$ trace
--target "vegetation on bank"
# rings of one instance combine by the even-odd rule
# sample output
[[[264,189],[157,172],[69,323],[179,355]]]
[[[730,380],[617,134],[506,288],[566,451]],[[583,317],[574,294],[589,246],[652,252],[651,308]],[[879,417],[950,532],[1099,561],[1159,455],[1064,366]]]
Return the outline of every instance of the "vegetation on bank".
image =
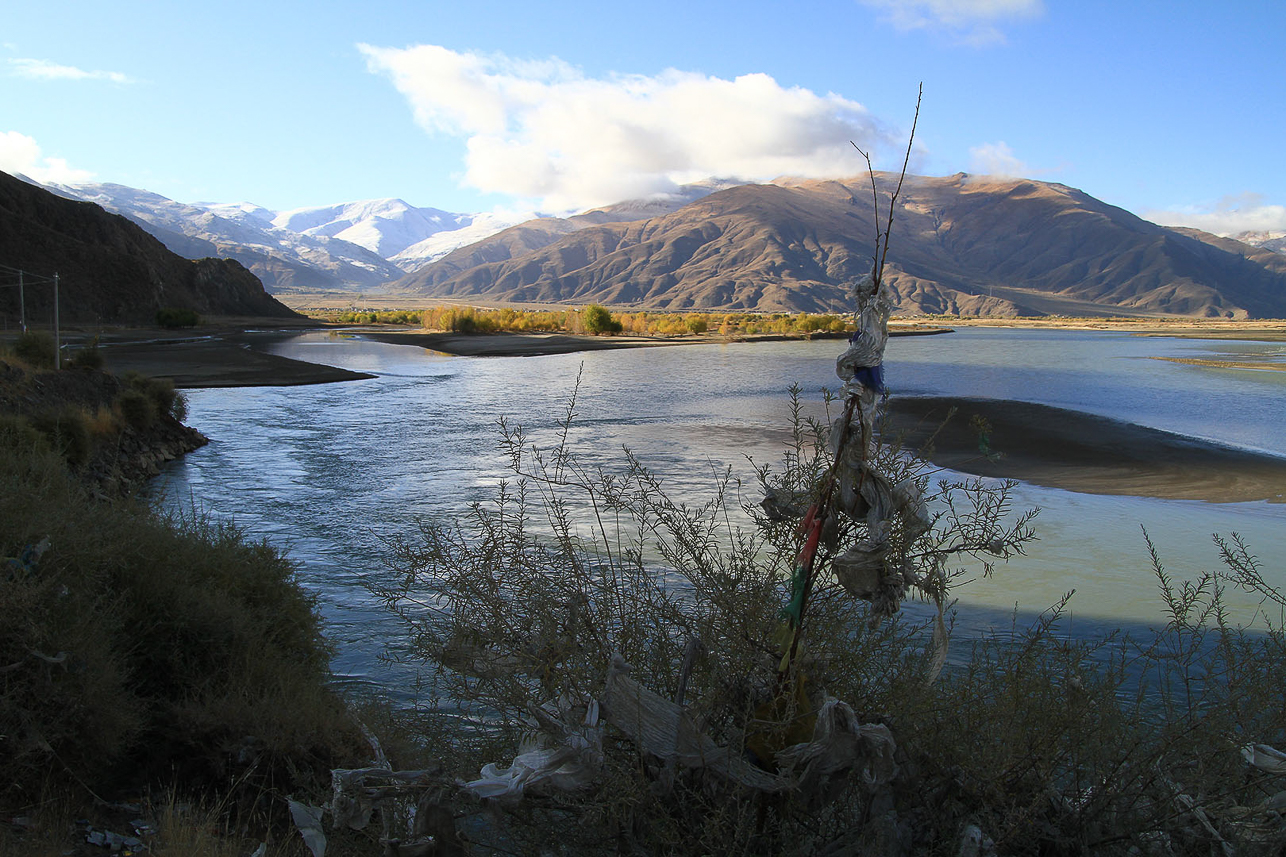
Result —
[[[97,815],[111,802],[170,789],[169,810],[195,802],[221,808],[166,833],[191,840],[212,818],[250,832],[283,815],[285,794],[321,795],[329,788],[330,768],[360,761],[369,750],[343,705],[328,687],[330,654],[314,599],[297,583],[295,564],[278,549],[249,539],[235,527],[195,516],[169,517],[130,497],[104,497],[85,469],[97,446],[181,415],[183,399],[166,383],[134,376],[123,383],[84,368],[40,369],[48,355],[39,342],[24,341],[0,360],[0,612],[0,811],[25,823],[0,829],[0,854],[63,853],[76,828],[68,820]],[[208,846],[175,854],[245,853],[207,835]],[[115,400],[93,401],[101,390],[115,391]]]
[[[168,378],[153,378],[130,372],[120,379],[100,371],[103,361],[96,340],[64,357],[62,372],[54,372],[54,340],[46,332],[36,331],[18,336],[7,353],[0,353],[0,427],[12,437],[21,437],[35,449],[56,451],[70,468],[83,478],[100,482],[111,477],[131,440],[137,444],[161,431],[177,437],[188,431],[197,445],[205,441],[181,425],[187,411],[187,401]],[[128,491],[133,485],[119,485],[113,490]]]
[[[312,314],[314,318],[332,323],[357,324],[418,325],[428,330],[461,333],[516,333],[625,334],[639,336],[669,336],[712,333],[730,337],[757,335],[801,335],[822,332],[839,333],[852,331],[851,319],[837,314],[700,312],[614,311],[592,304],[579,309],[555,310],[521,310],[508,308],[440,307],[423,310],[354,310]]]

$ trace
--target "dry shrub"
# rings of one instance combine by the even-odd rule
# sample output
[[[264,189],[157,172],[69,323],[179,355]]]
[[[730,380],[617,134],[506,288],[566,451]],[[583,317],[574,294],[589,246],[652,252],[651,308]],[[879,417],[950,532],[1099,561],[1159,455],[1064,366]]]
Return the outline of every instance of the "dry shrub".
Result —
[[[145,430],[156,422],[158,416],[158,412],[154,399],[142,390],[130,388],[124,390],[116,397],[116,405],[127,425],[138,431]]]
[[[43,776],[91,784],[102,790],[144,783],[153,777],[177,778],[189,786],[225,784],[253,769],[252,782],[286,787],[324,784],[326,770],[359,745],[342,707],[327,688],[329,653],[312,598],[297,585],[294,565],[276,549],[247,541],[235,528],[198,519],[162,519],[138,503],[94,501],[51,454],[7,445],[0,447],[0,551],[14,559],[0,577],[0,599],[9,618],[0,628],[0,771],[6,799],[29,798]]]
[[[92,452],[92,439],[88,417],[84,409],[71,405],[63,406],[44,410],[31,414],[28,418],[33,428],[44,436],[51,447],[59,452],[67,463],[73,467],[79,467],[87,462]]]
[[[676,767],[645,751],[627,734],[609,726],[596,779],[581,792],[534,792],[465,826],[478,841],[520,852],[720,854],[958,854],[968,838],[982,854],[1172,854],[1235,847],[1246,853],[1278,853],[1286,844],[1286,827],[1263,802],[1286,789],[1286,778],[1247,767],[1240,751],[1247,743],[1286,746],[1286,645],[1280,613],[1286,605],[1245,545],[1234,538],[1220,543],[1225,567],[1192,583],[1175,583],[1154,552],[1151,563],[1169,619],[1156,635],[1072,639],[1059,631],[1066,600],[1009,635],[975,641],[934,680],[933,624],[900,616],[881,623],[829,578],[812,601],[802,657],[782,693],[780,616],[800,538],[796,526],[739,503],[741,484],[718,473],[710,502],[697,506],[671,503],[660,480],[629,454],[616,470],[578,456],[568,445],[571,408],[566,421],[548,437],[508,429],[501,440],[515,477],[457,523],[424,523],[418,537],[398,545],[395,578],[375,588],[408,623],[424,659],[435,668],[441,710],[428,728],[455,776],[469,781],[486,762],[506,765],[540,722],[538,707],[554,699],[601,699],[611,656],[618,652],[633,668],[631,676],[668,700],[684,689],[684,711],[717,746],[752,751],[763,734],[780,746],[828,695],[848,702],[863,721],[888,723],[897,741],[899,774],[889,785],[870,787],[854,776],[834,783],[826,801],[803,793],[775,795],[741,787],[709,769]],[[973,482],[937,485],[935,529],[909,543],[892,536],[897,560],[935,569],[943,598],[964,572],[945,561],[952,546],[973,545],[983,562],[1013,554],[1030,538],[1029,517],[1010,511],[1006,485]],[[783,496],[815,492],[828,463],[825,427],[805,420],[797,397],[792,397],[794,439],[778,472],[761,471],[762,484]],[[1249,631],[1225,620],[1222,586],[1250,588],[1278,612],[1267,630]],[[881,450],[883,469],[928,485],[926,466],[890,440]],[[463,798],[455,806],[463,817],[480,810]]]
[[[686,714],[713,743],[772,772],[774,751],[809,739],[816,714],[829,696],[852,704],[864,723],[880,720],[891,686],[924,686],[936,668],[926,625],[887,623],[873,627],[870,606],[847,595],[828,569],[835,550],[826,549],[799,656],[783,674],[782,608],[790,599],[792,565],[800,547],[798,523],[741,501],[741,487],[728,472],[714,473],[714,497],[698,507],[670,501],[661,480],[628,452],[616,470],[585,461],[568,445],[575,397],[547,445],[520,429],[504,429],[501,444],[515,477],[456,524],[423,524],[418,539],[398,545],[395,580],[377,590],[408,623],[425,659],[435,666],[443,704],[454,709],[455,734],[445,739],[459,765],[454,774],[470,780],[487,761],[506,764],[551,701],[601,699],[614,656],[629,662],[632,678],[666,699],[682,698]],[[811,853],[832,845],[876,811],[889,792],[854,776],[829,782],[824,794],[756,792],[711,769],[678,767],[643,751],[625,732],[607,730],[597,785],[582,792],[529,797],[491,828],[533,848],[557,831],[560,845],[571,854],[626,846],[641,853]],[[988,488],[972,483],[940,486],[935,492],[951,531],[889,532],[890,562],[914,570],[917,589],[937,597],[957,575],[942,560],[959,552],[1009,555],[1030,538],[1029,515],[1010,515],[1007,485]],[[779,472],[760,470],[761,487],[806,501],[829,467],[828,426],[803,421],[796,396],[794,441]],[[881,471],[928,488],[926,465],[890,444],[881,451]],[[837,522],[834,543],[851,542],[865,525],[846,518]]]
[[[56,351],[55,342],[53,336],[45,330],[33,330],[21,334],[14,342],[12,349],[14,355],[30,367],[37,368],[52,369],[55,363]]]

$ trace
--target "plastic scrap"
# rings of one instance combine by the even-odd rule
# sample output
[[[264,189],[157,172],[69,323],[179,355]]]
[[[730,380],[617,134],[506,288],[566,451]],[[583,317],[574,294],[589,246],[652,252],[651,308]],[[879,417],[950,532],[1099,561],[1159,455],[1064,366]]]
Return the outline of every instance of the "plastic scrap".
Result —
[[[996,854],[995,842],[984,833],[980,827],[975,824],[968,824],[961,831],[959,847],[957,851],[957,857],[989,857]]]
[[[1286,753],[1264,744],[1246,744],[1241,751],[1243,758],[1254,767],[1273,773],[1286,773]]]
[[[11,576],[19,573],[26,575],[34,572],[42,556],[50,548],[50,539],[46,537],[37,543],[26,545],[18,557],[6,557],[3,564],[8,567]]]
[[[440,769],[404,771],[394,771],[386,766],[355,769],[332,769],[332,798],[329,806],[335,826],[345,826],[355,830],[364,829],[369,823],[375,811],[384,801],[400,795],[419,790],[433,782],[440,776]]]
[[[856,331],[850,339],[850,347],[837,358],[837,376],[846,383],[843,392],[846,398],[855,395],[861,397],[864,405],[873,403],[875,395],[883,392],[882,362],[888,336],[887,325],[892,309],[892,301],[882,283],[878,284],[869,272],[853,289],[858,307]],[[858,373],[863,369],[878,371],[872,372]],[[873,382],[870,386],[862,381]]]
[[[836,699],[826,699],[817,712],[812,741],[785,748],[775,756],[780,770],[786,773],[798,772],[795,788],[810,800],[827,802],[837,795],[836,789],[854,769],[866,787],[873,788],[891,781],[898,771],[894,756],[896,745],[890,730],[882,724],[862,724],[849,705]]]
[[[740,752],[719,746],[699,729],[682,707],[645,688],[629,676],[630,666],[618,655],[613,655],[602,700],[603,717],[631,738],[640,749],[667,762],[671,760],[687,768],[707,768],[743,785],[763,791],[784,791],[791,782],[754,767],[742,758]]]
[[[86,831],[86,843],[92,845],[107,848],[114,852],[129,854],[146,847],[140,838],[125,836],[106,830],[95,830],[89,827]]]
[[[840,779],[856,770],[869,788],[889,781],[898,772],[893,757],[895,742],[886,726],[860,723],[849,706],[835,699],[827,700],[817,712],[812,740],[783,748],[774,758],[780,773],[772,773],[749,764],[739,751],[719,746],[695,724],[682,707],[650,691],[629,676],[630,666],[618,655],[614,655],[602,700],[604,718],[631,738],[641,750],[668,763],[672,760],[685,767],[709,769],[743,786],[766,792],[798,791],[808,800],[830,800]]]
[[[547,702],[533,713],[541,728],[525,737],[512,763],[506,767],[491,763],[482,768],[479,779],[461,784],[463,788],[482,798],[519,799],[527,788],[540,787],[563,791],[574,791],[592,784],[601,770],[603,759],[602,741],[603,728],[600,722],[600,708],[597,700],[581,701],[565,695],[554,702]]]
[[[323,857],[326,849],[327,840],[322,827],[322,815],[325,807],[307,805],[293,799],[287,799],[293,821],[300,833],[306,845],[315,857]]]

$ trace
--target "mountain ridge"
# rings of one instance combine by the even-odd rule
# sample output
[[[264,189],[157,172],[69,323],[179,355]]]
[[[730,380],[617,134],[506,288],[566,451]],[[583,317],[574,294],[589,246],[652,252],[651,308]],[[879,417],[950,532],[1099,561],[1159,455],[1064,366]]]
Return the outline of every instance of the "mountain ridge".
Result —
[[[252,204],[177,203],[154,193],[109,184],[52,188],[66,197],[96,200],[131,218],[181,256],[235,258],[261,278],[270,291],[350,291],[509,302],[597,302],[626,308],[843,311],[849,307],[846,284],[867,270],[875,232],[870,176],[836,180],[779,179],[760,184],[718,179],[687,185],[670,194],[623,202],[568,216],[468,215],[415,207],[396,197],[277,212]],[[1226,238],[1188,229],[1159,226],[1063,184],[962,174],[944,177],[907,176],[894,229],[895,248],[887,275],[901,312],[974,316],[1148,314],[1246,317],[1285,315],[1286,254],[1278,252],[1275,232]],[[881,173],[875,178],[888,190],[895,177]]]
[[[961,175],[942,177],[905,177],[886,274],[900,312],[971,315],[1166,314],[1241,318],[1286,316],[1286,257],[1228,239],[1159,226],[1068,186],[1027,180]],[[849,308],[848,286],[868,270],[875,233],[875,209],[869,177],[841,180],[781,180],[722,189],[659,217],[555,231],[526,223],[432,263],[392,284],[393,291],[421,296],[520,302],[588,302],[663,310],[697,309],[838,312]],[[884,193],[898,177],[877,173]],[[544,246],[529,247],[543,233]]]
[[[130,220],[93,203],[69,200],[5,173],[0,173],[0,262],[10,268],[33,272],[43,277],[59,273],[59,314],[63,321],[153,323],[157,310],[170,307],[188,309],[207,315],[296,318],[300,317],[266,293],[261,282],[236,260],[211,258],[191,260],[178,256]],[[53,317],[53,289],[32,286],[19,295],[11,288],[0,293],[0,312],[16,319],[22,302],[28,319]]]

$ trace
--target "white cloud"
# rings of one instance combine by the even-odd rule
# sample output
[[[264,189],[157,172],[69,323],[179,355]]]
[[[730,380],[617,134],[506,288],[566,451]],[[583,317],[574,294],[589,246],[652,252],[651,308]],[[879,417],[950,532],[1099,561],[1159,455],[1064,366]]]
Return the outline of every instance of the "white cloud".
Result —
[[[797,87],[784,87],[766,74],[749,74],[729,80],[672,70],[654,76],[632,75],[593,79],[558,59],[524,63],[501,55],[461,53],[431,44],[402,49],[358,45],[373,72],[387,74],[412,107],[417,123],[430,132],[463,136],[468,143],[463,183],[478,189],[533,200],[551,212],[579,209],[672,190],[679,184],[715,176],[761,181],[783,175],[810,177],[852,176],[865,168],[850,142],[881,150],[887,140],[863,105],[832,93],[822,95]]]
[[[985,143],[969,149],[971,172],[988,175],[1016,178],[1030,176],[1034,171],[1025,163],[1015,156],[1011,148],[1003,140],[995,143]]]
[[[14,76],[44,80],[107,80],[120,84],[134,83],[133,79],[122,73],[107,71],[86,71],[77,67],[57,64],[46,60],[27,58],[10,58],[8,62]]]
[[[93,173],[72,168],[64,159],[42,156],[40,147],[33,138],[15,131],[0,132],[0,170],[11,174],[20,173],[38,182],[70,184],[93,180]]]
[[[1265,204],[1263,195],[1254,193],[1226,196],[1214,205],[1201,207],[1191,206],[1173,210],[1148,211],[1143,214],[1145,218],[1161,225],[1191,227],[1222,236],[1235,235],[1245,232],[1286,232],[1286,205]]]
[[[1033,18],[1043,13],[1043,0],[860,0],[863,4],[882,11],[882,18],[898,29],[906,31],[921,29],[941,32],[959,41],[979,47],[1004,42],[1006,37],[998,26],[1003,20]]]

